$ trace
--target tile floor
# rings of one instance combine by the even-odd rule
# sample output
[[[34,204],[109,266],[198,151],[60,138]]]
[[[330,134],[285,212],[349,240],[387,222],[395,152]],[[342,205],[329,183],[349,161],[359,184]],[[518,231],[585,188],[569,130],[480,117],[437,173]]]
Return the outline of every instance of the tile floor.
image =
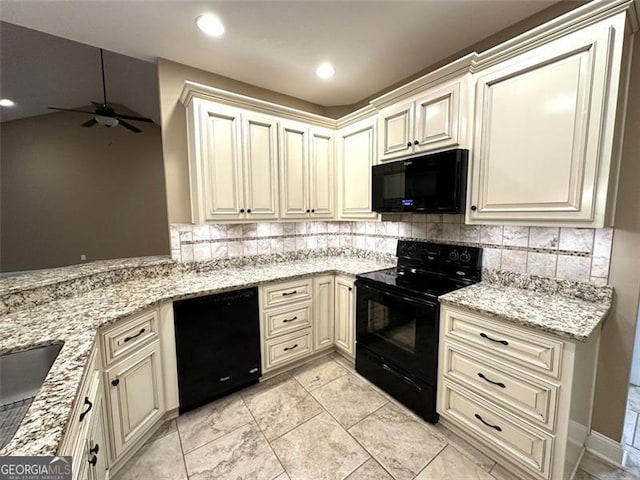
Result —
[[[505,480],[515,478],[508,471],[441,425],[432,425],[424,422],[359,376],[348,361],[334,353],[296,369],[195,410],[165,424],[118,474],[114,480],[219,480],[344,480],[454,480]],[[620,470],[587,455],[575,480],[640,478],[633,472]]]

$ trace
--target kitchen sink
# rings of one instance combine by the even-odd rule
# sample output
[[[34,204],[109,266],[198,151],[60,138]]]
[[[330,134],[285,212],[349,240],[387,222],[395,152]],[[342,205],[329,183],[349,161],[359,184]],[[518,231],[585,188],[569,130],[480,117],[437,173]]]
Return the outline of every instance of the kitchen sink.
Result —
[[[4,447],[13,436],[27,411],[33,399],[39,390],[62,347],[61,343],[0,356],[0,448]]]

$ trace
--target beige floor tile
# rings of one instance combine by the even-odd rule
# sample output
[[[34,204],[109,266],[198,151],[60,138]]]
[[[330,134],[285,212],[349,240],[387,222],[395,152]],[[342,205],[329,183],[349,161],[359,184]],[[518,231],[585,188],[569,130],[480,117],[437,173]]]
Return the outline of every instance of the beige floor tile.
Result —
[[[319,403],[292,377],[288,376],[284,381],[276,381],[243,395],[245,403],[255,418],[266,437],[270,442],[323,411]]]
[[[185,455],[187,470],[190,480],[231,479],[254,480],[273,480],[285,471],[258,427],[254,422],[240,428]]]
[[[313,391],[312,394],[320,404],[340,422],[342,426],[348,429],[367,416],[379,408],[388,403],[387,399],[380,395],[367,385],[353,375],[347,374]]]
[[[160,427],[149,439],[146,443],[151,443],[173,432],[177,431],[176,419],[172,419],[163,423]]]
[[[625,447],[626,454],[623,462],[623,466],[631,473],[635,474],[636,478],[640,479],[640,450],[632,447]]]
[[[573,478],[573,480],[598,480],[594,477],[588,473],[583,470],[579,469],[578,469],[575,474]]]
[[[389,403],[348,430],[368,452],[397,480],[411,480],[445,447],[446,443],[442,438],[433,431],[405,414],[396,406]]]
[[[142,447],[128,463],[122,467],[118,474],[114,478],[114,480],[187,480],[187,475],[177,432],[173,432],[157,440]]]
[[[462,454],[452,446],[448,445],[443,451],[439,453],[415,479],[416,480],[492,480],[491,475],[475,463]]]
[[[455,448],[462,454],[481,467],[481,468],[489,473],[496,463],[494,460],[462,438],[454,432],[439,423],[431,426],[433,428],[451,445]]]
[[[393,480],[393,477],[380,466],[374,459],[370,459],[361,466],[354,472],[348,476],[346,480]]]
[[[295,369],[290,372],[293,377],[308,391],[316,389],[346,374],[347,370],[342,366],[327,356],[311,362]]]
[[[585,472],[595,477],[599,480],[638,480],[638,475],[628,471],[623,470],[587,452],[584,455],[579,468]]]
[[[233,394],[177,417],[177,425],[184,453],[188,453],[215,439],[219,438],[243,425],[253,422],[253,418],[239,394]]]
[[[498,480],[521,480],[517,477],[507,468],[497,463],[490,471],[491,476]]]
[[[366,451],[326,412],[306,422],[273,442],[272,446],[283,465],[291,480],[342,480],[370,458]]]
[[[634,445],[634,437],[638,437],[638,444],[640,444],[640,437],[637,433],[637,423],[638,413],[628,409],[626,410],[625,419],[623,433],[623,444],[630,445]]]
[[[348,359],[339,353],[334,352],[329,355],[329,357],[338,363],[346,369],[352,373],[355,373],[355,364],[353,360]]]
[[[290,480],[290,478],[285,471],[284,473],[283,473],[274,479],[275,480]]]

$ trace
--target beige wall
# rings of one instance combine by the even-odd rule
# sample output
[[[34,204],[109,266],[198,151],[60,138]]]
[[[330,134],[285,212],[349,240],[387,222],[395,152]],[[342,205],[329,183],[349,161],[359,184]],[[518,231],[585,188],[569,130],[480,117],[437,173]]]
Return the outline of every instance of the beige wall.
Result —
[[[81,128],[80,124],[87,119],[80,115],[60,112],[1,123],[1,191],[2,271],[6,272],[45,268],[80,263],[80,254],[86,254],[87,261],[138,256],[169,254],[169,233],[166,214],[160,128],[155,125],[143,124],[143,133],[134,134],[121,127],[107,129],[103,127]]]
[[[635,40],[626,123],[618,194],[609,282],[614,287],[615,293],[613,309],[603,328],[597,373],[596,392],[593,419],[593,429],[615,440],[620,440],[622,435],[632,356],[633,352],[640,291],[640,153],[640,41],[640,35],[637,33]]]
[[[158,71],[162,125],[162,138],[166,177],[166,185],[168,213],[170,223],[187,223],[191,221],[189,194],[186,119],[186,111],[179,99],[185,83],[188,80],[287,106],[305,111],[323,115],[325,108],[309,102],[251,85],[219,75],[194,68],[163,59],[158,59]]]

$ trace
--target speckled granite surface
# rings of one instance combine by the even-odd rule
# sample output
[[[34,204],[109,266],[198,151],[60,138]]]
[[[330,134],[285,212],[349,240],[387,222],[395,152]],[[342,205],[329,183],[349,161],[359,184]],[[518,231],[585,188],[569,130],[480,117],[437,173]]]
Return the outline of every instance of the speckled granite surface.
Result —
[[[1,451],[0,455],[52,455],[56,453],[68,420],[98,328],[163,302],[256,285],[263,283],[331,272],[337,272],[352,275],[393,266],[393,261],[342,257],[311,258],[299,261],[209,270],[204,272],[175,271],[167,275],[118,283],[68,298],[63,298],[30,308],[21,309],[0,317],[0,354],[23,350],[38,346],[60,343],[65,343],[13,440]]]
[[[610,287],[590,286],[573,282],[560,282],[540,277],[524,276],[514,277],[512,283],[501,273],[483,276],[484,281],[439,297],[441,303],[470,310],[485,315],[510,321],[520,325],[537,329],[577,341],[586,341],[605,318],[610,310],[614,290]],[[507,277],[513,277],[510,273]]]

